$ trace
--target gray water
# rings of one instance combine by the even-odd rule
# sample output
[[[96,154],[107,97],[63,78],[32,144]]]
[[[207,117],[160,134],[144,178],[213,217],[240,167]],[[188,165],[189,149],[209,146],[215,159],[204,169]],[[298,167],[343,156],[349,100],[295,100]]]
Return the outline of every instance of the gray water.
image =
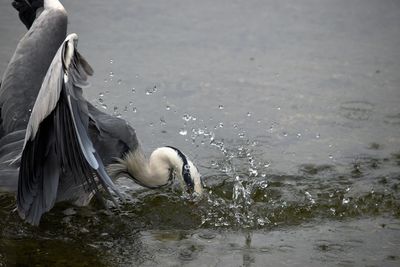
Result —
[[[264,0],[172,1],[87,1],[62,1],[69,13],[69,31],[80,34],[79,50],[93,66],[95,74],[86,93],[87,98],[101,109],[127,120],[135,128],[146,153],[162,145],[174,145],[189,155],[198,166],[207,184],[206,194],[199,200],[186,199],[177,188],[153,191],[141,188],[123,178],[118,184],[129,200],[118,210],[105,211],[95,204],[84,208],[60,205],[44,217],[39,227],[31,227],[21,222],[13,210],[14,196],[0,192],[0,266],[155,266],[399,266],[400,262],[400,36],[400,2],[395,0],[323,0],[283,1]],[[3,72],[24,29],[7,1],[0,2],[0,72]]]

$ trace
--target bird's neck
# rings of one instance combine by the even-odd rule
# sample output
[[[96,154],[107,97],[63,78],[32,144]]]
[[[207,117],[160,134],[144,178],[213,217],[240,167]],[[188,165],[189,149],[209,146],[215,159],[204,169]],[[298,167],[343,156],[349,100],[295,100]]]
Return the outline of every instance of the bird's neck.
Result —
[[[44,0],[44,8],[47,9],[60,9],[64,10],[64,8],[62,4],[57,0]]]
[[[153,176],[154,178],[162,183],[164,182],[166,183],[173,178],[177,174],[182,174],[183,163],[181,159],[176,156],[176,152],[172,149],[167,147],[163,147],[155,150],[151,155],[149,159],[149,165],[150,176]]]
[[[178,175],[182,173],[183,164],[182,160],[178,157],[173,149],[167,147],[163,147],[155,150],[151,155],[149,159],[147,159],[141,149],[139,148],[132,152],[129,152],[124,158],[120,160],[118,164],[111,164],[109,167],[110,175],[116,178],[124,175],[128,176],[140,184],[147,187],[152,188],[162,187],[171,183],[175,173]]]

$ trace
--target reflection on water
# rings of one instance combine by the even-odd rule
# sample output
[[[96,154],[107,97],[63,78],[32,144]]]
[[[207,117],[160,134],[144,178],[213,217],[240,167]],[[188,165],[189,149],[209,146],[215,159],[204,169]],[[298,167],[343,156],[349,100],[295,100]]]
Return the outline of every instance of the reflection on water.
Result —
[[[96,203],[82,209],[63,202],[45,216],[39,227],[32,227],[21,222],[14,210],[15,196],[0,192],[0,267],[36,265],[47,266],[182,266],[399,266],[398,251],[400,236],[400,138],[398,24],[400,6],[393,2],[355,0],[343,1],[210,1],[136,1],[120,0],[118,5],[110,1],[87,0],[83,1],[64,1],[69,13],[70,31],[80,34],[79,48],[95,69],[92,87],[85,89],[85,94],[92,103],[104,111],[127,120],[135,128],[146,152],[163,145],[174,145],[188,154],[199,167],[207,186],[204,196],[196,200],[183,196],[179,187],[155,191],[142,188],[123,178],[117,183],[128,199],[118,210],[111,206],[107,211]],[[2,2],[0,68],[2,73],[22,30],[8,4]]]

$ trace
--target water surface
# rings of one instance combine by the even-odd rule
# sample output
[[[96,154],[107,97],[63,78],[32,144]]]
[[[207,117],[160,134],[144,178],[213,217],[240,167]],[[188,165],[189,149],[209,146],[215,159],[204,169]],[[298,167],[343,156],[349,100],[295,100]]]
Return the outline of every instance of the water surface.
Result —
[[[174,145],[189,155],[199,167],[207,185],[205,197],[196,201],[186,199],[177,188],[154,191],[141,188],[126,180],[118,181],[128,200],[119,210],[104,210],[96,204],[83,208],[61,205],[45,216],[39,228],[22,224],[14,210],[14,196],[0,193],[0,266],[32,265],[43,266],[127,266],[131,265],[198,266],[398,266],[400,238],[400,80],[400,5],[398,1],[361,0],[287,1],[132,1],[122,0],[118,2],[88,0],[63,2],[69,13],[69,31],[80,34],[79,49],[96,71],[86,92],[88,99],[106,112],[124,118],[135,128],[145,150],[149,153],[158,146]],[[0,71],[3,72],[24,29],[9,4],[0,2]]]

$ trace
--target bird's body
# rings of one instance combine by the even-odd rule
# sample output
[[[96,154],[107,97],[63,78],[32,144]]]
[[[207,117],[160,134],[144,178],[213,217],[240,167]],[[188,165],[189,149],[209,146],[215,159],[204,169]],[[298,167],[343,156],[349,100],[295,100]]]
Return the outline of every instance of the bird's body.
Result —
[[[43,213],[47,212],[59,201],[72,201],[79,205],[87,205],[95,193],[101,198],[99,188],[113,198],[109,190],[119,193],[112,180],[124,176],[130,178],[147,188],[158,188],[169,184],[178,175],[189,191],[201,193],[202,189],[199,173],[191,161],[176,148],[168,147],[155,150],[147,161],[138,141],[134,129],[123,120],[109,115],[100,111],[84,99],[82,90],[87,84],[86,80],[92,73],[91,67],[76,49],[78,38],[76,34],[67,35],[67,14],[59,0],[30,0],[16,0],[12,3],[20,13],[20,18],[27,26],[29,30],[20,41],[12,58],[4,74],[0,90],[0,190],[4,190],[17,192],[17,208],[21,217],[31,224],[38,224]],[[27,11],[34,6],[38,7],[30,12],[36,12],[36,18],[31,26],[29,21],[34,16]],[[26,17],[22,11],[27,12],[27,20]],[[107,168],[111,176],[106,173]]]
[[[0,113],[1,117],[0,132],[0,189],[10,191],[16,191],[18,182],[18,166],[8,164],[15,159],[22,149],[29,119],[32,110],[48,68],[58,49],[66,37],[67,29],[67,13],[59,6],[54,7],[47,7],[41,12],[28,31],[19,42],[14,54],[3,76],[0,92]],[[115,157],[120,157],[129,150],[135,149],[138,143],[134,129],[121,119],[109,115],[100,111],[88,103],[92,120],[89,126],[89,133],[95,147],[105,164],[110,164]],[[101,128],[101,133],[97,127]]]

